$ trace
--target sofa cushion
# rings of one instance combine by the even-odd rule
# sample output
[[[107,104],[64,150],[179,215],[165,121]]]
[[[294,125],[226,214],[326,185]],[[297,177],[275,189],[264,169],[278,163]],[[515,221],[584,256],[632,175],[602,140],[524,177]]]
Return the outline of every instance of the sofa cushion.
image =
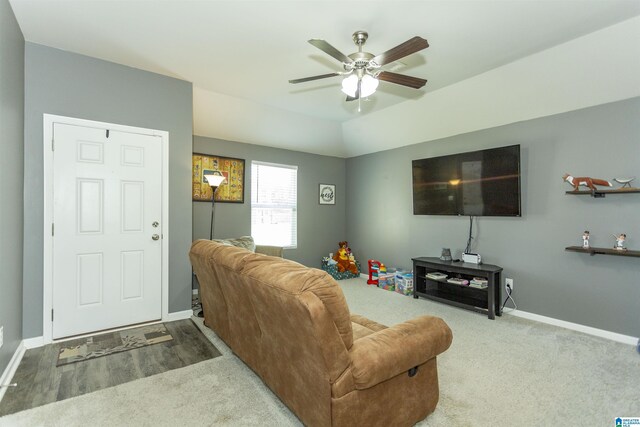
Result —
[[[306,292],[312,292],[321,300],[330,314],[346,348],[351,348],[353,341],[353,335],[349,310],[343,293],[337,282],[326,273],[318,269],[309,268],[293,261],[274,257],[256,255],[248,257],[242,273],[255,279],[288,292],[298,294]]]
[[[244,266],[246,257],[254,253],[249,250],[241,247],[237,247],[217,242],[218,241],[212,241],[214,248],[210,253],[210,258],[212,262],[232,270],[236,272],[240,272]]]

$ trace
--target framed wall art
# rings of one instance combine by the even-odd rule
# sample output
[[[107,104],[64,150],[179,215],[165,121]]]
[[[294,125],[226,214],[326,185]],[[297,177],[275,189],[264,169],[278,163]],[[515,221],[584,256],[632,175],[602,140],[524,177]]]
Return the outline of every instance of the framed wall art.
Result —
[[[335,205],[335,199],[336,201],[335,194],[336,186],[332,184],[319,184],[319,204],[324,205]]]
[[[212,188],[203,177],[209,172],[218,171],[227,179],[216,189],[215,202],[230,203],[244,203],[245,160],[199,153],[193,153],[192,160],[192,200],[210,202],[212,195]]]

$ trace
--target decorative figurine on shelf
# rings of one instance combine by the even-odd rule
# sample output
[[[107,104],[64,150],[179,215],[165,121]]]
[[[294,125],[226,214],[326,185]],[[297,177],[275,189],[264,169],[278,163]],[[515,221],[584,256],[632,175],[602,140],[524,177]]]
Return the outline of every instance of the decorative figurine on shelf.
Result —
[[[602,179],[598,179],[589,177],[574,177],[569,174],[563,174],[563,180],[569,183],[574,187],[574,191],[578,191],[579,186],[585,186],[593,191],[597,191],[596,186],[601,186],[612,187],[613,185],[608,181]]]
[[[442,248],[440,259],[444,261],[452,261],[452,257],[450,248]]]
[[[355,258],[350,258],[349,254],[348,245],[348,241],[340,241],[339,244],[339,249],[333,258],[337,263],[338,272],[348,271],[354,274],[359,274],[358,268],[355,261]]]
[[[624,187],[631,188],[632,188],[630,183],[636,178],[634,177],[629,178],[625,178],[619,177],[621,178],[613,178],[615,179],[613,180],[622,185],[620,188],[626,188]]]
[[[615,237],[616,241],[615,246],[614,244],[614,249],[619,250],[624,250],[628,249],[624,246],[626,238],[626,234],[622,233],[618,235],[612,235]]]
[[[581,246],[585,249],[587,249],[590,247],[589,244],[590,232],[586,230],[585,230],[582,237],[583,241],[583,245]]]

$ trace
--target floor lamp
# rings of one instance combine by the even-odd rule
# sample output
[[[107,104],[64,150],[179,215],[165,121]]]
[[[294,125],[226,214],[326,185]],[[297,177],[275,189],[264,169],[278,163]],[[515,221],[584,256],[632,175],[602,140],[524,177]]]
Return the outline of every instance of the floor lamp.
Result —
[[[213,240],[214,232],[215,208],[215,194],[218,187],[223,183],[226,178],[218,171],[214,171],[204,175],[205,181],[211,186],[212,192],[211,218],[210,227],[210,240]],[[198,317],[205,317],[202,309],[197,314]],[[201,297],[200,292],[198,293],[200,302],[202,308],[202,301]],[[199,288],[200,290],[200,285],[198,281]]]
[[[210,231],[210,240],[213,240],[214,230],[215,206],[215,194],[218,187],[223,183],[226,178],[218,171],[214,171],[211,173],[205,174],[204,177],[207,183],[211,186],[212,192],[211,218]]]

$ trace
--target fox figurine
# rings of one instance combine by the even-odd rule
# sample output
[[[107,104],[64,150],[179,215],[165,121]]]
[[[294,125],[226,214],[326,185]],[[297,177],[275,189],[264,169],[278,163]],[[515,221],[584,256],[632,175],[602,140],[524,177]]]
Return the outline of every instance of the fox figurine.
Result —
[[[612,187],[612,185],[609,181],[587,177],[574,177],[569,174],[563,174],[563,180],[569,183],[573,186],[575,191],[577,191],[579,186],[585,186],[593,191],[597,190],[596,186]]]

